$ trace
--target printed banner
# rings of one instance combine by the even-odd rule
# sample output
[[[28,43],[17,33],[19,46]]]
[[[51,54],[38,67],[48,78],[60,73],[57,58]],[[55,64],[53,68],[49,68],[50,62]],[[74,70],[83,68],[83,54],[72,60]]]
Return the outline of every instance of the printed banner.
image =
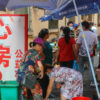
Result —
[[[27,49],[27,40],[28,24],[28,16],[26,15],[12,15],[6,14],[8,15],[2,14],[4,15],[0,15],[0,80],[6,81],[9,80],[16,80],[16,74],[18,67],[19,69],[19,64],[23,55]]]

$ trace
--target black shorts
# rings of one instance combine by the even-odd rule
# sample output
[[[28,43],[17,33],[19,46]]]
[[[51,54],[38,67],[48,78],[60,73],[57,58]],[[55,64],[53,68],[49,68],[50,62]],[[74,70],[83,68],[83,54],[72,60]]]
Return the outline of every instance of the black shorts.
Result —
[[[73,63],[74,61],[73,60],[71,61],[60,62],[60,66],[62,67],[73,68]]]

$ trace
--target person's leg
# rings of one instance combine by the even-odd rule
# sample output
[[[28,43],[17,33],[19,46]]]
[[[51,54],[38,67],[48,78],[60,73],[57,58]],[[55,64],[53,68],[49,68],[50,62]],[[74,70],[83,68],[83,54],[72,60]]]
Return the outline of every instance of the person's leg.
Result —
[[[61,100],[67,100],[62,94],[61,95]]]
[[[28,89],[25,87],[23,87],[22,90],[22,95],[27,98],[28,98]]]
[[[91,82],[95,82],[94,81],[91,68],[89,61],[88,59],[89,72],[90,78],[90,79]],[[91,58],[92,64],[93,64],[93,68],[94,70],[93,58]]]
[[[79,70],[82,74],[83,76],[84,70],[84,64],[85,60],[84,62],[84,57],[80,56],[79,57]]]
[[[44,99],[46,97],[46,93],[49,82],[49,78],[45,73],[43,79],[39,80],[40,85],[43,91],[43,97]]]
[[[35,89],[31,89],[31,91],[33,99],[30,100],[43,100],[42,93],[42,89],[39,89],[39,87],[35,87]],[[38,85],[38,84],[37,83],[37,85]]]

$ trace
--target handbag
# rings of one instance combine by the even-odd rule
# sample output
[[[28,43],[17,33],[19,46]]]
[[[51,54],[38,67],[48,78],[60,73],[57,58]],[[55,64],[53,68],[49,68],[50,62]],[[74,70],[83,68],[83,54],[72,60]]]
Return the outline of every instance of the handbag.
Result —
[[[38,74],[34,74],[30,72],[29,72],[27,73],[26,73],[22,81],[22,85],[30,89],[32,89],[36,86],[35,85],[38,81],[39,75]]]

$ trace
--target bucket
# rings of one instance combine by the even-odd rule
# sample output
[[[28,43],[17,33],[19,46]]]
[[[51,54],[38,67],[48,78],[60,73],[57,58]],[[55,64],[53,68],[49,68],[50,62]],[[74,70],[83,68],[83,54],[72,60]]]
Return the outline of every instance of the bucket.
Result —
[[[91,100],[91,98],[85,97],[74,97],[76,98],[72,98],[72,100]]]
[[[6,82],[1,82],[0,85],[0,100],[19,100],[18,97],[19,96],[18,93],[18,83],[15,81],[4,81]]]

